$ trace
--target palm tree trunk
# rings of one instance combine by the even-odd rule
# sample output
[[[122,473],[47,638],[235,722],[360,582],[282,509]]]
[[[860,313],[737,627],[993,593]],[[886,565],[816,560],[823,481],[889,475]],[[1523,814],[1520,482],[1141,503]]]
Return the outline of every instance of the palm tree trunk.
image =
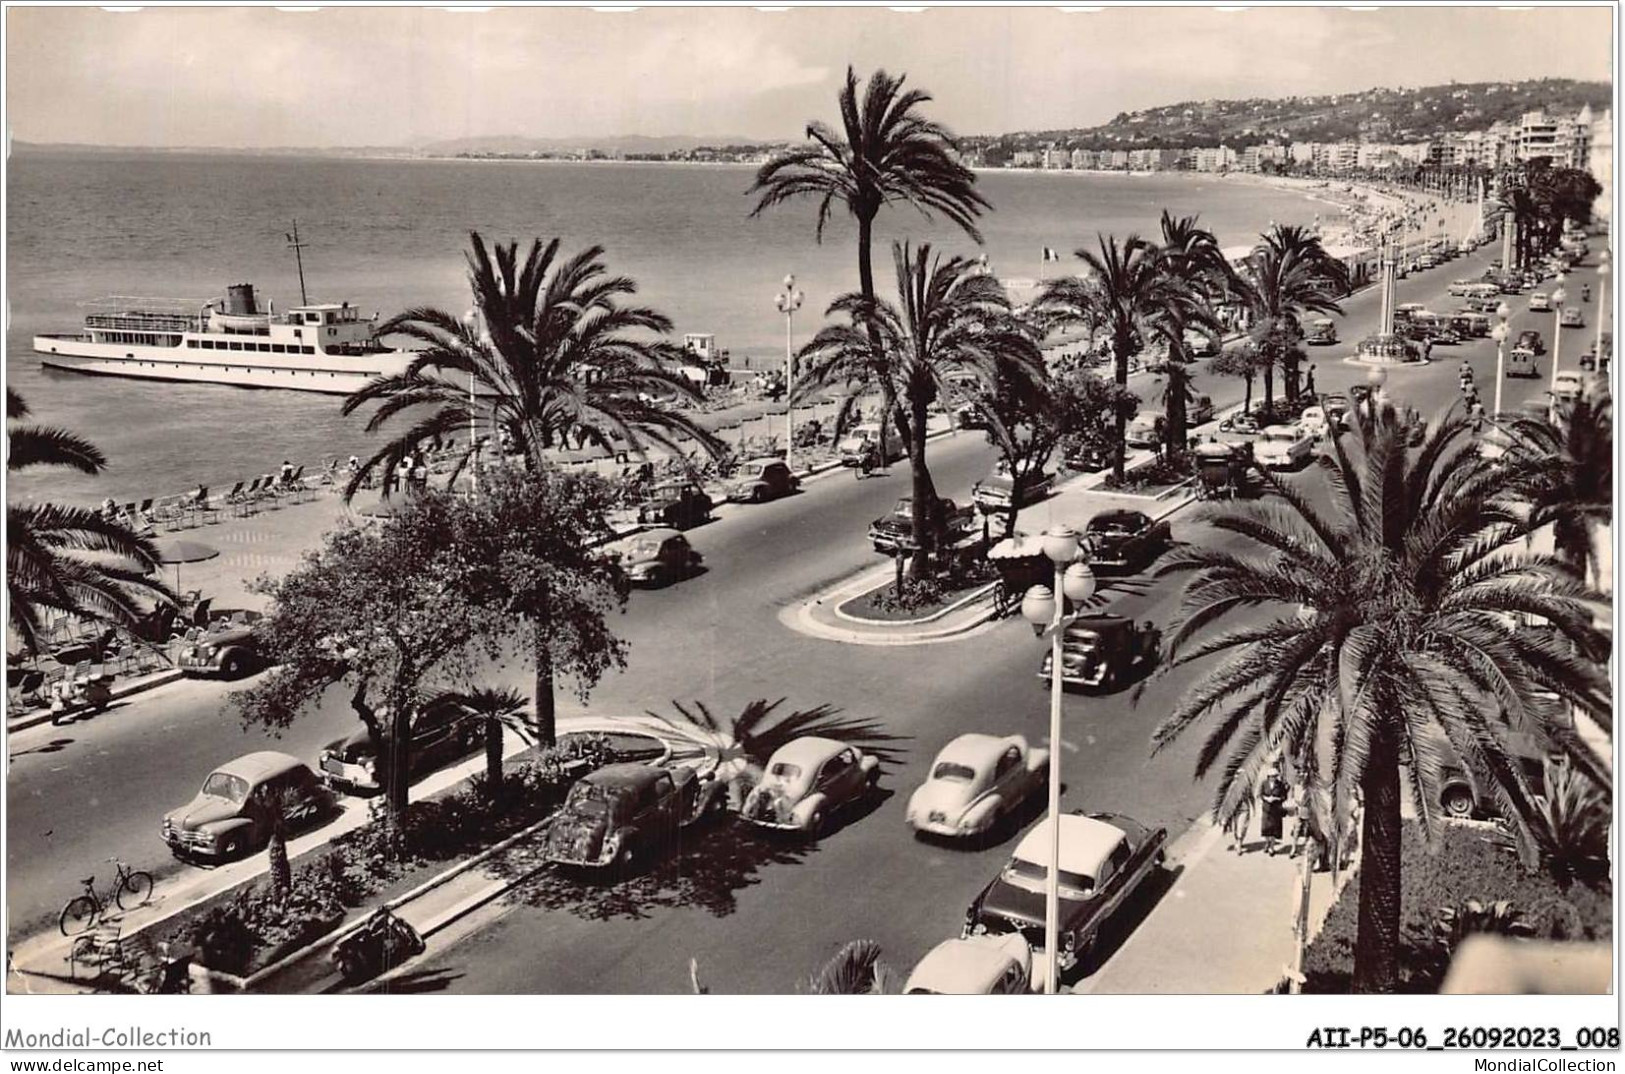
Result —
[[[937,508],[935,487],[926,463],[926,430],[927,404],[923,397],[911,400],[910,426],[908,430],[908,445],[912,482],[912,525],[915,538],[915,547],[911,558],[910,573],[913,578],[920,579],[927,576],[939,536],[940,514]]]
[[[1363,810],[1356,944],[1352,988],[1356,993],[1393,993],[1398,985],[1398,952],[1401,920],[1401,835],[1399,758],[1390,729],[1377,730],[1362,782]]]
[[[1266,414],[1270,415],[1269,420],[1273,421],[1274,381],[1273,375],[1274,371],[1274,359],[1273,358],[1263,367],[1264,399],[1264,406]]]
[[[484,737],[486,768],[486,778],[488,793],[494,803],[502,799],[503,779],[503,728],[500,720],[493,717],[487,717],[484,722]]]
[[[286,895],[292,887],[291,866],[287,851],[285,827],[285,820],[279,815],[272,818],[271,832],[267,847],[269,863],[269,871],[273,892],[279,896]]]
[[[556,737],[556,714],[553,667],[546,616],[538,616],[533,625],[533,642],[535,669],[534,676],[535,733],[538,747],[545,749],[554,746]]]
[[[1115,383],[1120,390],[1126,390],[1129,368],[1130,350],[1133,340],[1130,331],[1120,330],[1113,335]],[[1124,408],[1117,405],[1115,416],[1113,475],[1120,483],[1125,477],[1126,433],[1127,417]]]
[[[1250,413],[1252,409],[1251,403],[1254,379],[1253,375],[1248,375],[1245,379],[1244,406],[1243,413]]]
[[[872,262],[873,216],[858,215],[858,264],[860,291],[866,302],[872,304],[876,298]],[[881,467],[885,467],[890,459],[888,444],[890,439],[889,428],[893,421],[893,410],[897,402],[889,379],[881,384],[881,401],[879,450]],[[872,323],[866,327],[872,348],[878,353],[881,347],[881,339],[878,328]]]
[[[1299,394],[1299,361],[1297,355],[1292,351],[1288,351],[1283,357],[1282,361],[1284,386],[1286,399],[1290,402],[1295,402]]]

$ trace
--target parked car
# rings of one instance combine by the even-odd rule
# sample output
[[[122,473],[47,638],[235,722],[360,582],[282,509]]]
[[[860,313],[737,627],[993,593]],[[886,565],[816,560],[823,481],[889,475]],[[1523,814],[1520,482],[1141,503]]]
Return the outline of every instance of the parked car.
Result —
[[[749,792],[741,812],[745,820],[760,827],[797,832],[814,836],[822,834],[834,812],[865,799],[876,787],[880,773],[878,759],[840,741],[814,736],[803,736],[781,746],[770,758],[759,783]]]
[[[759,503],[791,494],[799,489],[800,479],[792,473],[785,461],[775,458],[764,458],[743,462],[726,485],[729,498],[733,500]]]
[[[1394,311],[1395,321],[1405,321],[1410,320],[1413,314],[1427,312],[1424,303],[1411,302],[1399,304]]]
[[[1305,408],[1296,424],[1307,435],[1316,439],[1325,438],[1329,433],[1331,428],[1330,421],[1323,407],[1316,405]]]
[[[1018,932],[1000,936],[979,936],[946,940],[933,949],[918,963],[905,982],[903,994],[952,995],[984,995],[1027,994],[1031,988],[1032,949]]]
[[[1125,432],[1125,442],[1128,446],[1138,448],[1154,448],[1162,442],[1165,420],[1162,414],[1142,413],[1137,415],[1127,424]]]
[[[1545,293],[1536,291],[1530,294],[1528,300],[1528,309],[1531,311],[1551,311],[1550,297]]]
[[[1137,571],[1148,565],[1172,544],[1171,529],[1167,520],[1153,522],[1144,512],[1116,508],[1092,516],[1085,528],[1084,543],[1087,563],[1096,570],[1113,569]]]
[[[860,466],[866,457],[871,457],[881,464],[891,460],[881,460],[879,454],[882,428],[879,423],[863,423],[851,427],[835,447],[843,467],[854,468]],[[890,450],[894,457],[900,448],[896,436],[891,438]]]
[[[1533,349],[1522,345],[1514,347],[1506,356],[1505,375],[1508,377],[1538,377],[1539,373],[1536,363],[1536,355]]]
[[[260,612],[245,610],[215,612],[208,627],[199,628],[195,640],[188,641],[180,650],[176,663],[180,670],[189,677],[237,679],[261,669],[267,663],[259,634],[262,617]]]
[[[873,521],[868,532],[868,537],[876,552],[891,555],[913,552],[917,545],[914,530],[912,496],[899,499],[891,513]],[[970,531],[974,521],[973,512],[970,506],[961,507],[949,498],[939,498],[934,515],[938,546],[954,543]]]
[[[1148,827],[1121,814],[1074,812],[1041,821],[1023,838],[1003,870],[974,900],[967,912],[963,937],[1020,933],[1036,954],[1043,950],[1045,935],[1045,891],[1049,870],[1057,860],[1052,851],[1053,825],[1060,826],[1058,864],[1059,908],[1057,965],[1066,974],[1087,959],[1104,926],[1161,867],[1165,857],[1166,829]]]
[[[991,424],[986,412],[979,402],[966,402],[956,405],[952,412],[955,428],[971,430],[991,428]]]
[[[1188,427],[1194,427],[1212,421],[1215,411],[1214,404],[1208,395],[1196,395],[1187,401],[1186,421]]]
[[[1325,415],[1328,425],[1335,423],[1341,426],[1346,424],[1346,417],[1349,412],[1350,404],[1347,396],[1340,393],[1328,393],[1321,396],[1321,408]]]
[[[1094,473],[1105,469],[1113,463],[1110,451],[1099,445],[1076,445],[1068,448],[1063,457],[1064,465],[1073,472],[1086,473]]]
[[[984,835],[1021,809],[1047,782],[1049,751],[1030,747],[1025,737],[968,733],[951,740],[937,755],[926,781],[910,795],[905,820],[918,833],[960,838]]]
[[[1570,370],[1560,370],[1554,375],[1553,382],[1552,395],[1556,401],[1566,403],[1573,402],[1581,394],[1584,384],[1581,372]]]
[[[484,741],[483,728],[478,720],[468,718],[466,712],[455,704],[443,703],[425,707],[412,718],[409,742],[409,778],[413,778],[473,753]],[[338,791],[354,795],[375,795],[382,792],[383,784],[377,770],[379,760],[377,746],[364,726],[349,735],[329,743],[319,754],[318,773],[328,786]]]
[[[607,765],[576,781],[548,831],[545,850],[547,861],[567,866],[631,868],[647,854],[667,844],[682,829],[719,813],[725,805],[722,783],[687,766],[665,768],[635,761]]]
[[[1560,314],[1560,326],[1565,327],[1584,327],[1585,323],[1583,309],[1578,306],[1566,306]]]
[[[1112,690],[1122,683],[1150,671],[1160,659],[1161,633],[1149,620],[1142,625],[1122,616],[1101,613],[1078,617],[1066,627],[1062,642],[1062,686]],[[1048,686],[1052,676],[1052,653],[1045,653],[1038,676]]]
[[[1530,329],[1521,332],[1517,338],[1515,346],[1527,348],[1537,355],[1544,355],[1547,351],[1542,337],[1539,331]]]
[[[1471,288],[1475,286],[1474,281],[1463,279],[1458,279],[1450,283],[1447,288],[1448,295],[1460,297],[1467,295]]]
[[[684,529],[709,521],[712,515],[713,501],[695,482],[685,479],[674,479],[658,483],[639,506],[638,517],[641,523]]]
[[[657,527],[630,536],[606,546],[608,553],[619,560],[623,569],[634,585],[656,586],[665,585],[698,572],[703,562],[703,556],[690,545],[686,537],[674,528]]]
[[[290,827],[296,828],[327,814],[332,806],[332,797],[312,770],[296,758],[277,751],[259,751],[244,755],[213,770],[191,802],[164,815],[160,836],[178,857],[224,861],[264,847],[271,835],[273,798],[285,794],[284,815]]]
[[[1260,466],[1273,469],[1294,469],[1307,464],[1314,455],[1314,438],[1298,425],[1275,425],[1266,427],[1255,442],[1255,458]]]
[[[1021,508],[1046,498],[1052,492],[1055,475],[1049,471],[1028,475],[1023,482],[1019,502],[1012,505],[1014,482],[1006,467],[1001,464],[991,474],[974,484],[972,491],[972,500],[975,507],[988,514],[1008,512],[1012,507]]]
[[[1498,282],[1501,295],[1514,295],[1521,294],[1528,286],[1522,277],[1512,276],[1505,276]]]
[[[1186,351],[1189,356],[1194,358],[1211,357],[1217,355],[1220,350],[1219,340],[1216,336],[1194,330],[1188,329],[1184,333],[1183,339]]]

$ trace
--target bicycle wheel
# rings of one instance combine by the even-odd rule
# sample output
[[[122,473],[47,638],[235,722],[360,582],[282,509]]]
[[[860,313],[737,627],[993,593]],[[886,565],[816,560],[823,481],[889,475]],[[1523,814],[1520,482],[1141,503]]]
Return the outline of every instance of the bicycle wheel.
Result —
[[[116,893],[116,901],[120,909],[128,910],[145,904],[150,900],[154,882],[150,874],[142,871],[135,871],[125,875]]]
[[[100,912],[100,908],[96,901],[87,895],[80,895],[69,901],[64,908],[59,918],[59,929],[64,936],[71,936],[86,932],[91,928]]]

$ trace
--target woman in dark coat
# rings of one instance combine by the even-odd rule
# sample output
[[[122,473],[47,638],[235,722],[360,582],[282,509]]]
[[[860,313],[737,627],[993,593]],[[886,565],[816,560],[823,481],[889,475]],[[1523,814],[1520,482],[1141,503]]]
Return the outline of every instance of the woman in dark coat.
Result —
[[[1275,853],[1277,844],[1282,838],[1286,802],[1288,789],[1277,768],[1266,768],[1259,792],[1261,811],[1261,834],[1264,838],[1266,851],[1271,855]]]

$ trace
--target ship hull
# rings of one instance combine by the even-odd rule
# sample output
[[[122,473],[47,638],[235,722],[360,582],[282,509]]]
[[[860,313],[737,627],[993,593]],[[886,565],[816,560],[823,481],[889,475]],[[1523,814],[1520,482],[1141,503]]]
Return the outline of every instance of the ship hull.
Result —
[[[329,394],[350,394],[377,376],[403,372],[413,356],[403,352],[364,355],[222,355],[220,361],[203,358],[197,349],[94,342],[84,336],[34,336],[33,347],[45,367],[87,374],[162,381],[213,384],[247,388],[291,390]]]

